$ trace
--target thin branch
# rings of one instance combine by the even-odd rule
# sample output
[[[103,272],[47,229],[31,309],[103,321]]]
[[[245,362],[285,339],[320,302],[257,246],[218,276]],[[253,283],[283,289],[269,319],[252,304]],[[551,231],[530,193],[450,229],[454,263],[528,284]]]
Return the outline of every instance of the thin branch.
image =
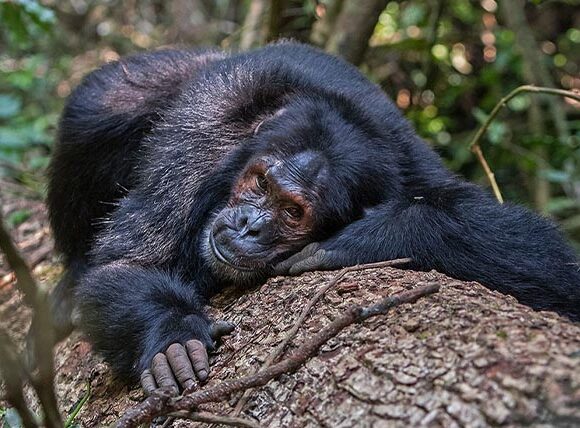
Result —
[[[175,421],[175,417],[174,417],[170,415],[167,418],[160,427],[161,428],[166,428],[170,427],[173,422]]]
[[[495,195],[499,202],[503,204],[503,198],[492,171],[486,161],[480,146],[480,141],[499,112],[511,99],[524,92],[531,93],[538,93],[562,96],[573,99],[580,102],[580,94],[572,91],[553,88],[542,87],[538,87],[531,85],[524,85],[515,89],[499,101],[492,110],[487,119],[479,129],[470,143],[469,146],[472,152],[476,155],[486,174]]]
[[[485,173],[492,188],[493,192],[500,204],[504,204],[504,200],[496,180],[495,179],[495,175],[489,166],[484,156],[480,146],[478,144],[471,147],[471,151],[475,154]]]
[[[41,299],[43,294],[33,277],[27,264],[13,243],[9,234],[4,225],[2,215],[0,212],[0,249],[4,254],[9,265],[14,272],[17,280],[17,287],[23,292],[26,303],[33,307],[36,305],[37,301]]]
[[[227,425],[230,426],[250,428],[260,428],[259,424],[253,421],[244,418],[224,416],[203,412],[196,412],[194,413],[186,411],[177,411],[169,414],[169,415],[177,418],[188,419],[193,421],[206,423]]]
[[[271,366],[283,353],[287,346],[295,336],[307,317],[311,310],[325,293],[343,279],[348,273],[371,269],[395,266],[408,263],[413,260],[409,258],[398,259],[373,263],[346,267],[339,271],[337,275],[317,292],[310,300],[284,339],[274,350],[268,357],[262,367],[263,368]],[[239,400],[232,414],[235,416],[239,415],[247,402],[251,393],[251,389],[247,389]]]
[[[6,393],[5,398],[16,410],[20,416],[24,428],[36,428],[38,425],[23,396],[23,386],[26,376],[18,355],[16,351],[16,346],[5,331],[0,330],[0,373],[4,382]]]
[[[5,255],[8,264],[14,272],[18,289],[23,292],[25,301],[31,306],[34,312],[33,322],[31,328],[34,335],[34,352],[39,371],[37,378],[31,378],[32,384],[36,391],[43,409],[44,423],[47,428],[57,428],[62,426],[62,420],[58,408],[57,400],[54,390],[54,359],[53,355],[54,335],[52,319],[45,293],[39,288],[31,273],[24,259],[12,241],[10,236],[4,225],[3,219],[0,212],[0,249]]]
[[[353,306],[347,310],[339,317],[291,352],[289,356],[283,360],[254,374],[245,376],[237,379],[224,381],[217,385],[188,395],[175,398],[161,399],[157,394],[148,398],[140,404],[127,411],[117,424],[117,428],[125,428],[136,427],[140,424],[149,421],[154,417],[184,410],[189,411],[195,410],[200,404],[221,401],[236,392],[265,385],[271,380],[285,373],[293,373],[309,359],[317,354],[321,346],[351,324],[361,322],[371,317],[381,314],[385,314],[391,309],[405,303],[413,303],[422,297],[433,294],[439,290],[439,283],[428,283],[411,290],[402,292],[382,299],[379,303],[367,307]]]

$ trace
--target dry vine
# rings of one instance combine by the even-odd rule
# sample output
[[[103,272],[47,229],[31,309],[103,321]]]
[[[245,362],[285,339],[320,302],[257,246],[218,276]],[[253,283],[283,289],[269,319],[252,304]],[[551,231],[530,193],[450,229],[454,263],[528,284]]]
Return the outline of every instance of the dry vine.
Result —
[[[54,390],[54,368],[53,353],[54,333],[52,329],[52,321],[46,295],[35,281],[27,264],[12,241],[8,232],[4,227],[3,219],[0,213],[0,249],[4,254],[9,265],[14,272],[16,279],[16,286],[24,295],[25,302],[32,307],[35,315],[32,327],[35,359],[38,364],[38,375],[35,376],[27,370],[21,362],[23,358],[17,354],[15,345],[10,341],[7,332],[0,330],[0,368],[6,383],[8,398],[19,412],[26,427],[35,427],[39,425],[29,410],[22,396],[21,385],[26,381],[30,382],[38,395],[43,411],[43,425],[49,428],[58,428],[62,426],[62,421],[58,408],[56,396]]]
[[[470,143],[470,149],[475,154],[483,168],[494,193],[497,199],[500,203],[504,202],[501,192],[495,178],[494,174],[486,160],[481,149],[480,142],[483,136],[501,109],[513,98],[521,93],[527,92],[530,93],[539,93],[562,96],[570,98],[580,102],[580,94],[576,92],[552,88],[542,87],[538,87],[531,85],[524,85],[515,89],[497,103],[484,123],[479,129]]]

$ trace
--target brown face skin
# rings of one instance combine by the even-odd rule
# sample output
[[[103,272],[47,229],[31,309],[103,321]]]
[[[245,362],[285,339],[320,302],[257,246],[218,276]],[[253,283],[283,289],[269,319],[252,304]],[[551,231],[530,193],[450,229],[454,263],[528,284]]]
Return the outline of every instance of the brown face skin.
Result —
[[[215,218],[206,231],[207,239],[206,257],[216,274],[237,284],[253,282],[268,275],[276,262],[298,251],[312,241],[312,233],[315,227],[315,209],[318,199],[317,189],[325,174],[325,163],[317,153],[303,152],[283,160],[270,156],[257,158],[246,167],[233,188],[231,197],[226,206]]]

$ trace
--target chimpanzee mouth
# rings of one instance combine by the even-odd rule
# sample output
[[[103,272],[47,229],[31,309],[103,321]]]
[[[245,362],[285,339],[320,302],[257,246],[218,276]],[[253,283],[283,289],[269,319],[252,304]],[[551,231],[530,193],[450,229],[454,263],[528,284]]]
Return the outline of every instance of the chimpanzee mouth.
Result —
[[[216,244],[214,239],[213,234],[209,233],[209,246],[213,254],[217,260],[231,268],[242,271],[246,271],[248,272],[257,270],[255,268],[233,264],[232,262],[228,260],[218,248]]]

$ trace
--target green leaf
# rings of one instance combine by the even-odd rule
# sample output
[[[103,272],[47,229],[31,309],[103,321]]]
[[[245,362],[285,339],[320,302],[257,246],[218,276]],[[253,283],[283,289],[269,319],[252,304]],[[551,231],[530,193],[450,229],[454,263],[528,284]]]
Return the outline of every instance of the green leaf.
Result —
[[[10,2],[0,2],[0,22],[2,22],[9,33],[17,42],[21,43],[26,41],[28,37],[28,32],[24,20],[22,9],[18,4]]]
[[[17,411],[13,408],[8,408],[4,416],[4,428],[22,428],[22,421]]]
[[[90,382],[87,382],[87,389],[84,395],[73,407],[70,413],[65,422],[64,428],[73,428],[77,425],[74,422],[76,418],[86,403],[89,399],[91,395],[91,389]]]
[[[25,90],[29,90],[32,86],[35,78],[32,70],[22,69],[24,70],[19,70],[9,73],[5,78],[7,83],[14,87],[18,89]]]
[[[521,95],[516,97],[512,99],[507,103],[510,109],[517,112],[526,110],[529,107],[530,103],[530,98],[527,94],[523,94]]]
[[[50,162],[50,156],[37,155],[30,159],[29,163],[29,167],[33,170],[36,170],[43,169],[47,168]]]
[[[548,212],[553,213],[558,213],[567,210],[573,209],[580,208],[580,202],[572,198],[562,197],[553,197],[548,203],[546,208]]]
[[[6,218],[6,220],[7,224],[11,227],[15,227],[23,223],[28,219],[30,218],[31,214],[31,212],[27,210],[17,210],[13,212]]]
[[[424,7],[420,4],[409,4],[403,11],[401,17],[401,22],[403,27],[407,27],[413,25],[418,25],[422,20],[425,16],[426,12]]]
[[[27,143],[22,131],[4,127],[0,129],[0,150],[15,149],[23,149],[26,147]]]
[[[500,122],[492,122],[489,127],[487,131],[487,137],[492,144],[497,144],[501,143],[507,131],[507,128],[505,124]]]
[[[17,97],[12,95],[4,95],[0,94],[0,119],[9,118],[17,115],[21,110],[22,104],[21,100]]]
[[[488,116],[488,114],[478,107],[476,107],[472,109],[472,113],[476,119],[480,124],[482,124],[487,120]]]
[[[36,1],[30,0],[20,0],[19,2],[24,8],[24,9],[28,15],[36,24],[42,28],[47,29],[54,23],[56,22],[55,15],[53,11],[43,6]]]
[[[564,183],[570,181],[571,177],[569,173],[565,171],[555,170],[541,170],[539,173],[540,175],[549,181],[555,183]]]
[[[34,36],[38,36],[38,29],[46,33],[56,21],[54,12],[47,8],[41,5],[36,0],[24,0],[4,1],[0,0],[0,21],[3,25],[2,27],[15,42],[19,44],[24,44],[30,41]]]

